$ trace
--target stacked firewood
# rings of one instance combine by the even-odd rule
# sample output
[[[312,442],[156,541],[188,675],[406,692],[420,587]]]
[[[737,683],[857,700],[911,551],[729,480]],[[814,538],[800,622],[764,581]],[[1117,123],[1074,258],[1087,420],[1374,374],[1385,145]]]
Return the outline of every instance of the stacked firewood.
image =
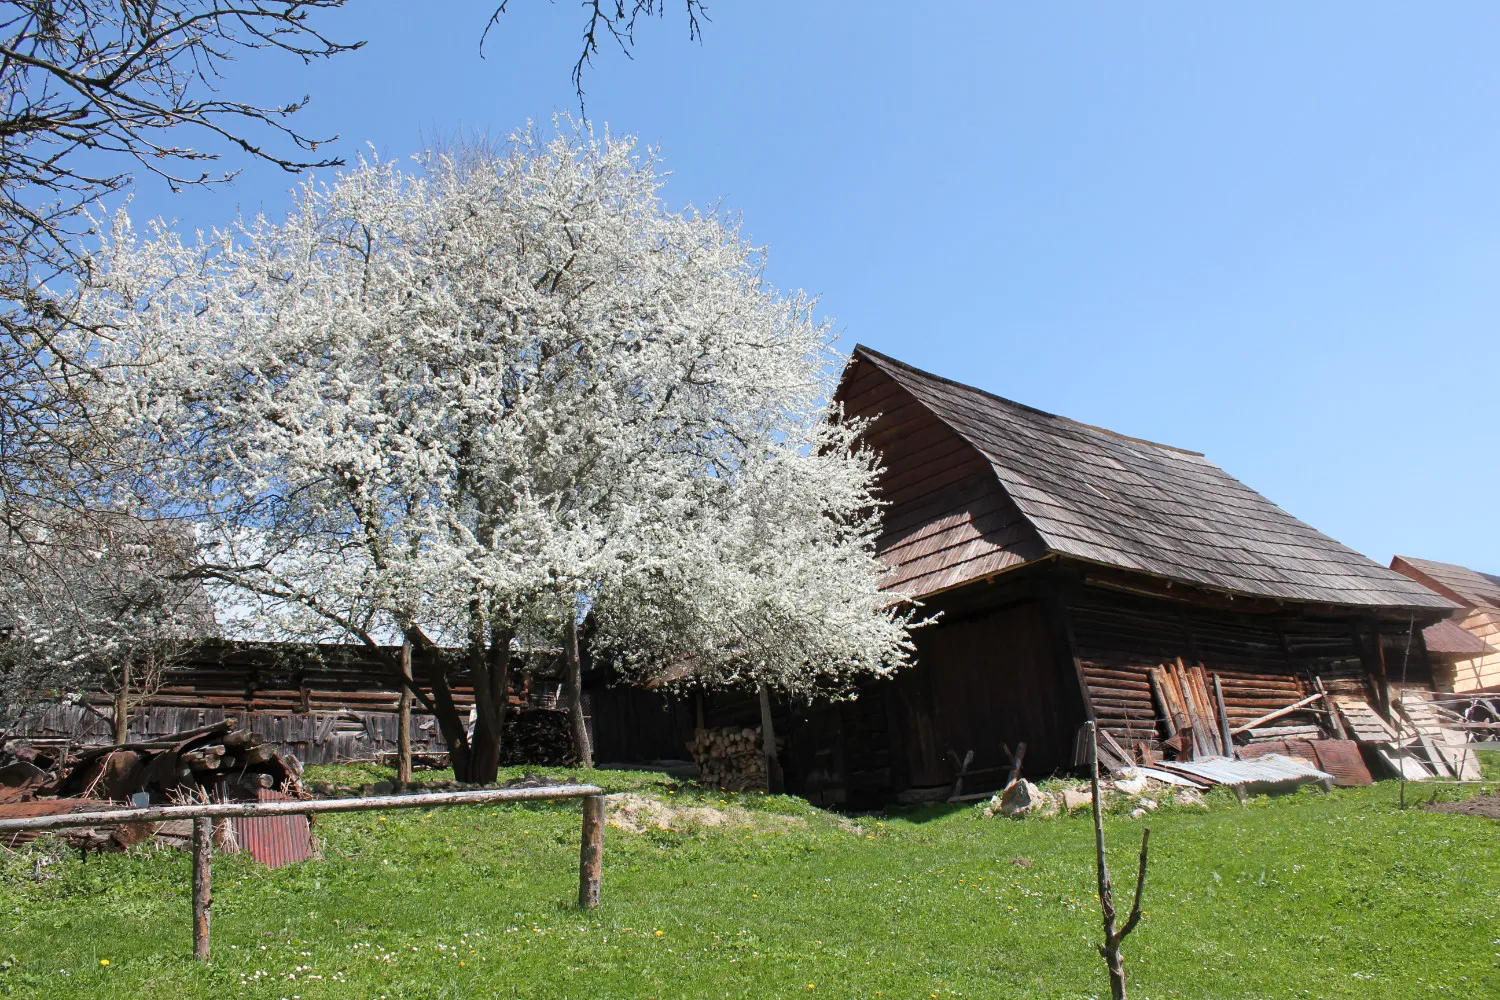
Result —
[[[0,781],[12,788],[6,797],[12,801],[46,798],[93,798],[141,805],[228,796],[260,788],[300,793],[300,766],[294,758],[275,749],[252,731],[234,728],[234,722],[226,722],[156,740],[90,748],[69,754],[62,748],[34,749],[21,745],[6,748]]]
[[[507,765],[568,766],[577,763],[578,756],[573,745],[566,712],[544,709],[514,709],[507,713],[502,742],[502,763]]]
[[[761,728],[722,727],[698,730],[692,743],[687,745],[699,770],[699,781],[703,784],[731,791],[754,789],[763,790],[767,788],[767,776]]]

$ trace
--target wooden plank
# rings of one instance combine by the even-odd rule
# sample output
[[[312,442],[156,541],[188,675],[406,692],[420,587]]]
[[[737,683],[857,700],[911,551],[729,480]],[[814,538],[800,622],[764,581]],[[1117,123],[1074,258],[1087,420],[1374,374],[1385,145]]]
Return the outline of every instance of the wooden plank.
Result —
[[[1315,701],[1322,699],[1322,694],[1313,694],[1297,702],[1260,717],[1252,722],[1237,727],[1230,732],[1235,735],[1296,711]]]
[[[1233,740],[1230,731],[1230,725],[1219,676],[1215,673],[1213,680],[1221,738],[1221,742],[1224,752],[1228,756],[1235,756]]]

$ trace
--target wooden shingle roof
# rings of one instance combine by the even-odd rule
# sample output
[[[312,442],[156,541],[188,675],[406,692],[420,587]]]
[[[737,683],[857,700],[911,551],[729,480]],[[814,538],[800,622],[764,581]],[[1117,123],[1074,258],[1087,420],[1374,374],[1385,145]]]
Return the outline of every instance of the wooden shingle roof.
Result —
[[[1450,608],[1454,605],[1433,591],[1378,564],[1299,521],[1197,453],[1132,438],[1047,413],[917,369],[859,345],[850,364],[866,361],[883,371],[984,456],[1001,485],[1051,553],[1231,593],[1303,602],[1377,608]]]
[[[1398,555],[1392,559],[1392,569],[1424,584],[1438,592],[1468,607],[1500,608],[1500,576],[1479,572],[1459,565]]]
[[[1429,654],[1437,654],[1458,659],[1474,658],[1491,654],[1496,651],[1477,636],[1468,631],[1452,620],[1445,619],[1423,629],[1425,646]]]

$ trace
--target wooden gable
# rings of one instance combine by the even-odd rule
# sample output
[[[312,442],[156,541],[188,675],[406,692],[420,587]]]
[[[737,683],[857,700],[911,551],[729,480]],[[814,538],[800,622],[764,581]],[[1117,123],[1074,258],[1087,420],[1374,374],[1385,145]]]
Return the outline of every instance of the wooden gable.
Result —
[[[883,532],[876,544],[891,572],[882,588],[919,599],[1014,567],[1045,555],[1041,540],[1000,485],[991,466],[982,455],[883,370],[856,357],[847,370],[837,396],[849,416],[873,421],[862,439],[880,455],[885,470],[876,495],[886,503]]]

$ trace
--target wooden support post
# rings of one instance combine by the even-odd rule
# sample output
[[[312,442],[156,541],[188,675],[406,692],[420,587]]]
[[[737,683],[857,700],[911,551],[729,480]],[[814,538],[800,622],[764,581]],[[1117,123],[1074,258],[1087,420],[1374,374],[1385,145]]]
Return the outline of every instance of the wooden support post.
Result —
[[[1013,785],[1019,780],[1023,772],[1023,766],[1027,745],[1024,741],[1020,741],[1012,760],[1012,765],[1007,777],[1006,787]]]
[[[605,818],[605,800],[601,794],[584,797],[582,805],[582,827],[580,859],[579,907],[585,909],[597,908],[600,901],[603,837]]]
[[[401,687],[398,705],[398,748],[396,786],[401,789],[408,787],[412,780],[411,722],[413,676],[412,667],[412,644],[409,636],[404,639],[400,656]]]
[[[207,962],[210,958],[211,861],[213,820],[202,816],[193,819],[193,834],[192,838],[193,860],[192,897],[194,960]]]
[[[1213,684],[1222,744],[1223,743],[1224,756],[1232,758],[1237,757],[1230,729],[1230,725],[1221,682],[1218,673],[1213,675]]]
[[[1317,691],[1322,697],[1324,704],[1329,716],[1330,725],[1335,737],[1341,740],[1346,740],[1350,738],[1340,717],[1339,711],[1337,706],[1327,691],[1321,677],[1317,675],[1314,679],[1314,684]]]

